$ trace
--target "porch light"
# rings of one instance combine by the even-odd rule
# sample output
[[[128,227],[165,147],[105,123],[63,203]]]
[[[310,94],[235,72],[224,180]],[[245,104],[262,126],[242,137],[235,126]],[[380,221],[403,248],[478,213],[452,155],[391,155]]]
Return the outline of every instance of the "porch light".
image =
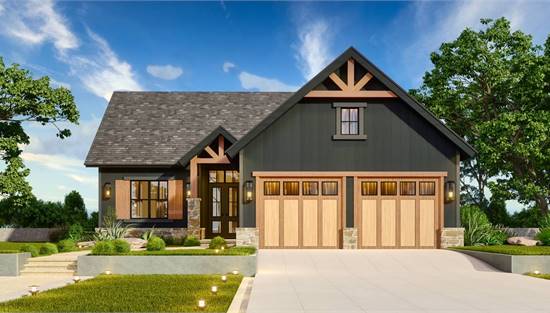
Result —
[[[76,283],[80,282],[81,278],[78,276],[73,276],[73,282]]]
[[[191,197],[191,187],[190,183],[186,183],[185,188],[186,192],[186,196],[187,198]]]
[[[447,202],[451,202],[455,200],[456,196],[456,183],[453,181],[449,181],[447,182],[446,182],[444,187],[445,197],[445,201]]]
[[[216,286],[212,286],[211,289],[212,294],[215,294],[213,295],[217,294],[218,290],[218,287]]]
[[[204,309],[206,306],[206,301],[203,299],[199,299],[198,302],[198,306],[200,309]]]
[[[223,283],[227,282],[227,276],[226,275],[222,275],[221,278],[222,282],[225,282]]]
[[[39,291],[39,286],[35,285],[32,285],[29,287],[29,291],[32,296],[36,295]]]
[[[249,203],[253,201],[254,187],[253,181],[248,180],[248,181],[245,182],[243,187],[244,189],[244,201],[245,203]]]
[[[103,200],[109,200],[111,197],[111,183],[105,183],[103,187]]]

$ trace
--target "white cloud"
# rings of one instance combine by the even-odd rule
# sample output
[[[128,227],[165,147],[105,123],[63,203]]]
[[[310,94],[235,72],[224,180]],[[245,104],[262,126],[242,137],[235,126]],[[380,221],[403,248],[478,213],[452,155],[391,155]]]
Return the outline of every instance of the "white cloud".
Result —
[[[250,90],[265,91],[295,91],[299,88],[295,86],[288,85],[276,79],[262,77],[244,71],[239,74],[239,79],[243,88]]]
[[[63,87],[67,89],[71,89],[71,85],[68,83],[56,80],[50,77],[50,84],[54,87]]]
[[[236,67],[236,65],[234,63],[226,61],[226,62],[223,63],[223,70],[226,74],[227,73],[232,69]]]
[[[67,176],[80,183],[85,184],[91,185],[93,186],[97,186],[97,178],[96,176],[92,176],[79,174],[67,174]]]
[[[148,65],[146,69],[149,74],[155,77],[165,80],[173,80],[181,76],[183,72],[183,70],[179,67],[168,64],[169,65]]]
[[[317,74],[330,62],[331,58],[329,51],[329,45],[330,33],[327,22],[321,19],[318,19],[309,23],[301,23],[300,29],[298,30],[299,44],[297,48],[297,58],[299,67],[304,77],[309,80]]]
[[[0,26],[1,32],[8,36],[13,37],[23,43],[33,45],[40,44],[47,41],[53,43],[55,47],[60,53],[64,53],[68,49],[73,49],[79,47],[79,42],[77,38],[69,29],[64,18],[55,11],[53,1],[49,0],[34,0],[30,1],[16,1],[4,2],[0,4]]]

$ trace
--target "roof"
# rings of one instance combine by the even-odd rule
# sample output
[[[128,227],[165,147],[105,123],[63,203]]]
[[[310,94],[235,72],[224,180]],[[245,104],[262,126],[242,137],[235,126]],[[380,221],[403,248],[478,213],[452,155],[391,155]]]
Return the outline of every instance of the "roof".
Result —
[[[226,152],[232,158],[252,140],[265,129],[300,101],[308,92],[312,90],[331,74],[351,58],[352,58],[361,65],[376,78],[381,82],[428,122],[431,124],[453,143],[456,145],[461,153],[461,158],[466,159],[472,157],[476,153],[475,149],[460,136],[453,131],[444,124],[421,104],[412,97],[396,83],[354,48],[350,47],[323,70],[290,97],[279,107],[270,114],[250,131],[229,148]]]
[[[206,137],[217,132],[232,134],[231,141],[240,139],[256,125],[283,103],[293,93],[281,92],[114,92],[102,120],[85,161],[85,166],[170,166],[175,165],[196,146],[200,144]]]

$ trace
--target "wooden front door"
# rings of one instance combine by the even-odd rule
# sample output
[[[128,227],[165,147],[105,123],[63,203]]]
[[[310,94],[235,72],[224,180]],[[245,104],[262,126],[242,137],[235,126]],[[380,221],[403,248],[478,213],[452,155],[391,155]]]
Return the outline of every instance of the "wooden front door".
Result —
[[[236,229],[238,226],[238,209],[239,203],[238,188],[238,184],[218,183],[210,183],[208,198],[209,203],[208,207],[209,211],[209,219],[207,227],[207,236],[210,238],[217,236],[221,236],[224,238],[234,239],[236,236]]]

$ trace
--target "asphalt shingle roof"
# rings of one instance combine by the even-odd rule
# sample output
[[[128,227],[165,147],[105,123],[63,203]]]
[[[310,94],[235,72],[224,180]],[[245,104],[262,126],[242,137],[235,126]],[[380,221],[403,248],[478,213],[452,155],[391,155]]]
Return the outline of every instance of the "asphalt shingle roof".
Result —
[[[183,156],[216,128],[222,126],[238,140],[289,98],[293,94],[286,92],[114,92],[86,158],[85,165],[92,166],[175,165]]]

